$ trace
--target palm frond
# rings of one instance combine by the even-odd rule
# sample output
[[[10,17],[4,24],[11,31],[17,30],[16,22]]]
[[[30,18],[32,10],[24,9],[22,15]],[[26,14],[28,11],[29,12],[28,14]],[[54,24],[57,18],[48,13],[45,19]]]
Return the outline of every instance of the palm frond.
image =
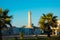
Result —
[[[8,14],[9,10],[7,9],[3,11],[3,15],[7,16],[6,15]]]
[[[45,16],[47,15],[43,14],[44,17],[47,17]]]
[[[47,15],[48,17],[52,17],[53,15],[53,13],[48,13]]]
[[[53,16],[53,19],[56,19],[57,17],[58,16]]]

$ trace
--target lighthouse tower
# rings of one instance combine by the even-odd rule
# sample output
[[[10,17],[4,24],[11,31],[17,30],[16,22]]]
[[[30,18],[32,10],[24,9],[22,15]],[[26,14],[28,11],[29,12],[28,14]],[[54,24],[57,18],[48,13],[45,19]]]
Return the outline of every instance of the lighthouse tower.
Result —
[[[28,11],[28,28],[32,28],[32,24],[31,15],[31,11]]]

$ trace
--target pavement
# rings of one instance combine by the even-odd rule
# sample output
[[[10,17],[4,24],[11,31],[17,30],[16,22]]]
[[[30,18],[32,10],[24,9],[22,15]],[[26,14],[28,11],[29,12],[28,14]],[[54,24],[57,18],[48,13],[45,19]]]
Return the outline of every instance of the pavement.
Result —
[[[9,35],[5,36],[1,36],[4,38],[5,37],[20,37],[20,35]],[[25,35],[22,37],[35,37],[36,35]],[[39,37],[47,37],[47,35],[37,35]],[[56,36],[56,37],[60,35],[50,35],[52,36]]]

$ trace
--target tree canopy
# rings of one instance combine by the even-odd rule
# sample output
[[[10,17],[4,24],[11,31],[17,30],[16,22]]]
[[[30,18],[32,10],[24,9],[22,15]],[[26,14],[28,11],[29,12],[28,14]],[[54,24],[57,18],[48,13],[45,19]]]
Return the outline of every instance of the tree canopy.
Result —
[[[11,21],[11,17],[13,16],[8,16],[8,14],[9,10],[7,9],[6,8],[3,12],[2,8],[0,8],[0,23],[1,23],[0,27],[5,28],[6,28],[8,24],[11,28],[12,27],[11,22],[10,24]],[[6,24],[7,24],[7,25],[6,26]]]
[[[57,27],[57,16],[54,16],[53,13],[49,13],[47,14],[43,14],[39,20],[39,23],[38,23],[41,29],[47,28],[46,27],[46,23],[50,24],[48,25],[52,27]]]

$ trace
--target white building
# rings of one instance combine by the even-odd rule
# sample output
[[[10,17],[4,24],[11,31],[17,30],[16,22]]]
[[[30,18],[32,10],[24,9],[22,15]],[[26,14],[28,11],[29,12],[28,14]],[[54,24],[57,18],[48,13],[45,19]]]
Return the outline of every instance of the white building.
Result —
[[[53,35],[57,35],[58,31],[59,28],[60,30],[60,20],[59,20],[57,21],[58,25],[55,29],[55,27],[51,27],[52,30],[56,30],[54,32],[56,33]]]

